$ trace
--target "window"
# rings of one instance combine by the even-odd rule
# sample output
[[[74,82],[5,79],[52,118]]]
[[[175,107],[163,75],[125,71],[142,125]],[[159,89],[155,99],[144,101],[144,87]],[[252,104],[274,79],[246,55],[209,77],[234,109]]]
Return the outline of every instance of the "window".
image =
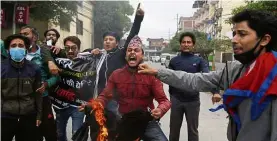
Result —
[[[78,19],[76,19],[76,33],[82,35],[83,35],[83,21],[82,21]]]
[[[62,29],[70,32],[70,22],[65,22],[64,20],[60,20],[60,28]]]

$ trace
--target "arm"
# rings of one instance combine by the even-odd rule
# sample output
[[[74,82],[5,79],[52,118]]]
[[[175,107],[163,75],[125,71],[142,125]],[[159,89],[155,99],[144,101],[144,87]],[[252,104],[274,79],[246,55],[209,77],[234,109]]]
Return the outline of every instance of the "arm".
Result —
[[[43,99],[41,94],[35,91],[39,88],[40,88],[41,82],[41,73],[40,69],[37,68],[35,76],[35,80],[33,84],[33,90],[35,93],[35,101],[37,114],[37,118],[35,119],[40,120],[41,120],[42,114],[42,100],[43,102],[42,98]]]
[[[97,100],[100,101],[103,106],[104,108],[106,104],[111,98],[112,100],[114,90],[115,90],[114,75],[116,74],[112,73],[111,76],[110,76],[106,86],[102,93],[97,97]]]
[[[135,17],[134,22],[132,26],[131,30],[129,34],[123,47],[124,47],[123,50],[123,51],[125,54],[129,43],[134,36],[137,35],[138,35],[141,25],[141,23],[143,20],[144,14],[139,15],[138,12]],[[125,55],[124,56],[125,58]]]
[[[160,108],[162,111],[161,117],[170,109],[171,105],[171,103],[167,98],[164,92],[163,85],[158,79],[154,78],[152,84],[153,84],[152,87],[152,92],[154,95],[155,100],[159,103],[158,107],[156,108]]]
[[[171,86],[178,88],[182,90],[190,90],[200,92],[207,91],[211,91],[214,89],[218,88],[219,85],[223,87],[222,84],[223,86],[224,80],[220,85],[219,83],[221,75],[223,72],[223,70],[218,71],[214,72],[206,73],[187,73],[183,71],[175,71],[168,69],[159,69],[157,73],[157,78],[161,80],[163,82]]]
[[[202,58],[200,58],[200,71],[204,73],[209,73],[209,66],[207,61]],[[218,89],[216,88],[214,89],[212,89],[211,92],[213,94],[219,94],[220,93]]]
[[[209,73],[209,66],[207,61],[202,58],[200,58],[200,71],[204,73]]]

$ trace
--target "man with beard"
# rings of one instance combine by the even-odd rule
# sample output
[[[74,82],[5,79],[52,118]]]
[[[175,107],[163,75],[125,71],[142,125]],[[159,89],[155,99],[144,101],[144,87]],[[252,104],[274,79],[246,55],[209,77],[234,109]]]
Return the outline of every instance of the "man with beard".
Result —
[[[157,78],[170,85],[183,90],[200,91],[210,91],[215,88],[219,87],[225,90],[223,97],[223,104],[216,109],[211,109],[211,111],[215,111],[223,107],[229,114],[229,123],[227,136],[229,141],[276,141],[277,137],[277,54],[277,18],[276,16],[266,12],[253,10],[245,10],[232,17],[232,22],[234,26],[232,44],[233,42],[234,57],[237,61],[227,63],[225,69],[216,72],[206,73],[197,73],[193,74],[180,71],[175,71],[167,69],[154,69],[145,64],[140,65],[140,74],[149,74],[156,75]]]
[[[34,27],[29,26],[25,26],[21,28],[20,34],[26,37],[31,41],[31,45],[30,46],[27,50],[26,60],[28,60],[34,63],[40,67],[41,73],[42,84],[40,88],[36,91],[43,95],[43,99],[42,120],[42,124],[40,125],[39,130],[40,130],[37,135],[39,141],[43,141],[43,137],[45,137],[46,141],[55,141],[57,140],[56,133],[56,127],[54,118],[52,110],[52,105],[48,96],[48,91],[52,86],[56,84],[57,78],[58,80],[57,76],[52,76],[49,71],[48,66],[42,63],[41,53],[41,49],[39,45],[37,45],[37,41],[39,37],[39,35],[37,31]]]
[[[56,46],[56,44],[60,36],[59,32],[55,29],[52,28],[45,31],[44,34],[45,39],[44,43],[41,48],[41,54],[43,59],[43,63],[49,64],[48,65],[49,69],[52,74],[58,74],[59,69],[54,62],[56,61],[52,58],[59,57],[66,57],[65,53],[62,50],[61,52],[61,48]]]
[[[167,139],[160,127],[157,120],[159,120],[170,108],[171,104],[167,98],[163,90],[163,84],[153,76],[138,74],[137,69],[139,64],[143,61],[144,53],[142,47],[142,43],[141,39],[137,36],[135,36],[128,45],[125,58],[127,62],[126,66],[120,69],[114,71],[109,78],[107,85],[100,95],[97,97],[96,101],[99,101],[104,107],[108,101],[114,97],[118,101],[119,105],[119,114],[123,115],[130,112],[134,110],[140,109],[146,111],[150,108],[152,110],[151,114],[156,120],[150,121],[147,126],[144,134],[141,138],[148,141],[167,141]],[[153,103],[153,98],[159,103],[156,109]]]
[[[25,59],[26,54],[26,50],[30,47],[30,43],[29,39],[25,37],[20,35],[16,34],[9,36],[5,39],[4,44],[9,53],[8,59],[5,59],[1,64],[1,130],[1,141],[12,141],[14,136],[17,141],[37,141],[36,135],[37,129],[41,122],[42,112],[42,98],[41,94],[35,92],[40,87],[41,83],[41,76],[40,69],[36,65]]]

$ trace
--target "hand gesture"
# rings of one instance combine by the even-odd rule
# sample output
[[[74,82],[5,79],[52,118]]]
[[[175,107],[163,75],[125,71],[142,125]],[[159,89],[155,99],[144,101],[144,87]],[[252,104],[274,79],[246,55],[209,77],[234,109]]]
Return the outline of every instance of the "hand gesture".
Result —
[[[155,108],[157,109],[153,109],[151,112],[151,115],[156,119],[157,119],[161,118],[162,114],[162,110],[159,108]]]
[[[136,11],[136,15],[143,16],[144,16],[144,9],[143,11],[140,7],[140,3],[139,3]]]
[[[212,102],[213,104],[219,102],[220,102],[221,98],[221,95],[219,94],[213,94],[212,98]]]
[[[57,55],[58,54],[60,53],[61,49],[61,48],[57,46],[53,46],[52,45],[51,50],[54,50],[52,52]]]
[[[144,74],[155,75],[156,75],[158,71],[156,70],[158,69],[151,68],[149,65],[145,64],[140,64],[138,68],[138,73]]]

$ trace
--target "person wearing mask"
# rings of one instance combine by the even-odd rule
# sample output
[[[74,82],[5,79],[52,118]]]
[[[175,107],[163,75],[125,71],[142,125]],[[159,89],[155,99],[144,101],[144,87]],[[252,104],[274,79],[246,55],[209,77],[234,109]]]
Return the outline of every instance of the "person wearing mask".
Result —
[[[167,98],[164,92],[163,88],[163,84],[153,76],[138,74],[137,69],[139,64],[143,62],[144,52],[142,48],[142,43],[141,39],[136,35],[130,42],[126,50],[126,54],[125,59],[128,63],[123,68],[115,70],[111,75],[105,88],[101,93],[95,100],[101,103],[101,105],[105,107],[109,100],[113,99],[113,96],[118,101],[119,105],[119,117],[134,110],[140,109],[146,111],[150,108],[151,110],[151,114],[155,120],[150,121],[147,126],[144,134],[141,138],[148,141],[167,141],[167,139],[160,127],[158,121],[170,108],[171,104]],[[154,106],[153,101],[155,99],[159,103],[157,107]],[[90,106],[94,106],[93,103],[89,103]]]
[[[172,103],[172,106],[170,116],[170,130],[169,141],[179,141],[180,134],[180,130],[182,125],[183,117],[184,113],[187,121],[188,139],[190,141],[199,141],[198,129],[199,119],[200,105],[200,101],[199,92],[192,92],[185,90],[181,90],[175,87],[169,86],[170,99]],[[169,65],[169,69],[183,71],[190,73],[198,73],[196,72],[209,73],[209,68],[207,62],[202,58],[195,55],[193,53],[194,46],[196,42],[196,38],[194,34],[190,32],[186,32],[181,34],[179,39],[180,47],[180,54],[177,56],[171,59]],[[212,93],[220,96],[217,91],[213,90]]]
[[[49,72],[48,66],[42,62],[41,53],[41,48],[37,43],[39,36],[38,32],[37,32],[36,28],[29,26],[25,26],[21,28],[20,33],[21,35],[26,37],[30,40],[31,44],[29,48],[27,50],[26,60],[30,61],[38,65],[41,71],[41,77],[42,83],[40,87],[41,88],[38,88],[36,92],[39,92],[43,97],[42,121],[41,126],[40,124],[38,135],[37,133],[38,139],[39,141],[43,141],[44,136],[46,141],[56,141],[57,139],[56,128],[54,116],[52,110],[52,105],[50,100],[48,96],[48,91],[51,87],[55,85],[58,79],[58,77],[53,75]]]
[[[234,54],[234,58],[238,61],[228,62],[223,70],[207,73],[196,73],[194,74],[181,71],[177,71],[166,69],[154,69],[145,64],[141,65],[139,73],[156,75],[157,78],[170,85],[183,90],[200,91],[210,91],[215,88],[219,87],[225,90],[223,97],[223,104],[216,109],[212,109],[213,112],[221,108],[225,109],[229,115],[229,122],[227,134],[228,141],[276,141],[277,137],[277,51],[277,17],[270,13],[262,11],[252,10],[245,9],[232,17],[233,29],[233,37],[232,41]]]
[[[15,34],[7,37],[4,42],[4,46],[8,51],[8,59],[4,60],[1,64],[1,130],[1,141],[12,141],[15,135],[16,141],[35,141],[38,139],[36,137],[37,129],[41,122],[42,112],[42,95],[35,91],[40,87],[41,83],[41,74],[40,70],[36,65],[25,59],[26,54],[27,50],[30,46],[30,42],[28,38],[17,34]]]

